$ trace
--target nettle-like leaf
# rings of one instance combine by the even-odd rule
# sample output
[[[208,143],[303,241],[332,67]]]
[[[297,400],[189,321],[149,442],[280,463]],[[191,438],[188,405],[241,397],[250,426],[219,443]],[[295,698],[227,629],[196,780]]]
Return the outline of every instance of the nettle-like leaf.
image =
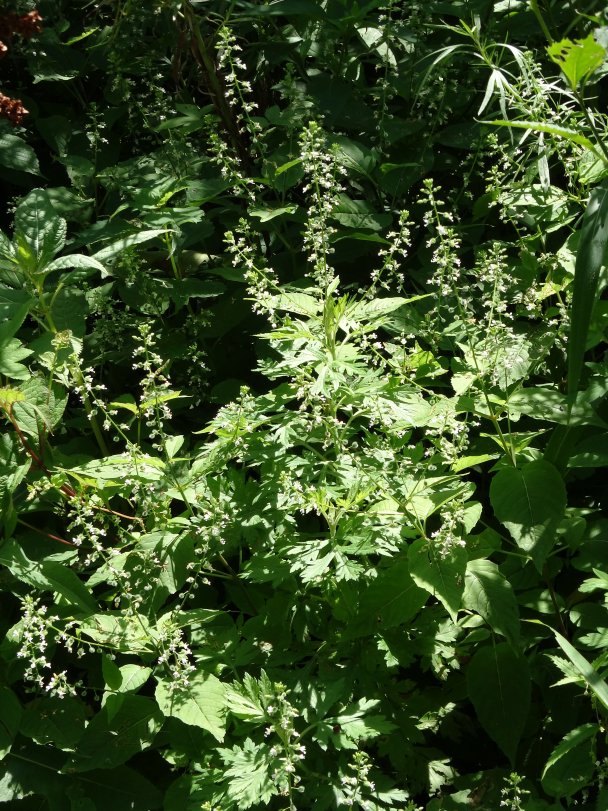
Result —
[[[491,561],[482,559],[470,561],[467,565],[463,598],[463,607],[479,614],[495,632],[501,634],[516,648],[520,635],[520,625],[519,612],[515,595],[509,582],[500,572],[497,565]]]
[[[278,793],[279,789],[272,779],[272,770],[278,766],[278,758],[272,754],[268,745],[264,744],[255,744],[251,739],[246,738],[241,747],[235,746],[231,749],[222,748],[218,751],[226,767],[224,773],[227,785],[227,796],[236,803],[237,808],[248,809],[260,803],[267,804],[271,798]]]
[[[542,784],[544,791],[552,797],[569,798],[588,784],[595,771],[595,739],[601,729],[594,723],[587,723],[569,731],[551,754],[545,765],[542,776]]]
[[[548,46],[547,51],[552,61],[560,67],[566,78],[572,90],[577,90],[582,87],[595,71],[603,64],[607,57],[606,49],[596,41],[592,33],[584,39],[578,40],[563,39]]]
[[[520,549],[529,555],[540,572],[556,541],[556,529],[564,514],[566,506],[566,492],[562,477],[551,463],[544,460],[537,460],[528,463],[519,469],[505,467],[495,475],[490,488],[490,497],[496,517],[505,525]]]
[[[337,749],[357,749],[360,742],[372,739],[395,730],[396,726],[383,715],[370,713],[372,709],[378,706],[379,700],[361,699],[359,701],[346,707],[340,713],[326,718],[315,728],[314,737],[325,750],[330,744]]]
[[[427,591],[441,601],[454,621],[460,607],[465,584],[465,573],[467,565],[467,553],[462,547],[455,547],[446,552],[433,548],[432,544],[422,539],[410,545],[408,549],[408,559],[411,575],[416,584]]]
[[[35,189],[26,196],[20,203],[15,212],[14,225],[14,240],[17,246],[17,259],[31,272],[35,273],[45,269],[45,267],[65,246],[67,225],[65,220],[57,214],[46,191],[42,189]]]
[[[186,724],[199,727],[209,732],[217,740],[222,742],[225,736],[227,704],[224,685],[215,675],[198,672],[190,679],[187,687],[176,686],[170,681],[159,680],[156,689],[155,695],[158,705],[165,716],[178,718]]]

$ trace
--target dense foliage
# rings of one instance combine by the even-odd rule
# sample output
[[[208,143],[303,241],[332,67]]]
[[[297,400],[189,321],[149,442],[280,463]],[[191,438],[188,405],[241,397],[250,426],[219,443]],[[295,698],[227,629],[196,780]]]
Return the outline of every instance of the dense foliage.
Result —
[[[0,802],[24,809],[79,810],[399,809],[407,811],[607,809],[608,528],[604,471],[608,464],[606,245],[608,238],[608,119],[606,112],[608,18],[600,0],[253,0],[11,0],[0,10],[0,171],[7,205],[0,232],[0,602]]]

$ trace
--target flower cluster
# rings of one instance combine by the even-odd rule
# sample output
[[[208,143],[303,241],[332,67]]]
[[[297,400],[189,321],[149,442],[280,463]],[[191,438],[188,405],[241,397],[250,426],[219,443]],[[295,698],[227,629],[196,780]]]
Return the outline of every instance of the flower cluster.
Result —
[[[371,810],[378,805],[366,802],[365,795],[376,795],[376,786],[369,776],[372,767],[372,763],[369,755],[365,752],[360,750],[354,753],[352,761],[348,765],[352,773],[348,775],[343,775],[340,780],[343,793],[342,802],[344,806]]]
[[[344,168],[339,165],[336,150],[328,146],[325,134],[317,122],[313,121],[303,131],[300,138],[300,155],[304,171],[308,181],[303,188],[303,193],[310,193],[310,200],[307,223],[303,240],[304,249],[308,252],[308,260],[313,265],[315,282],[322,288],[327,287],[334,277],[334,270],[329,263],[329,257],[334,251],[330,240],[337,230],[329,225],[329,219],[339,202],[339,197],[343,190],[339,178],[339,174],[345,174]]]
[[[62,698],[68,695],[73,696],[77,694],[77,685],[71,684],[68,680],[66,671],[48,674],[44,671],[49,671],[53,668],[47,655],[49,644],[48,639],[50,632],[54,631],[54,623],[59,621],[59,617],[48,615],[47,606],[41,605],[31,595],[26,595],[22,598],[23,612],[21,621],[13,633],[13,638],[19,641],[20,647],[16,654],[18,659],[25,659],[26,667],[23,678],[27,682],[32,682],[36,687],[52,696],[56,696]]]
[[[524,778],[513,771],[509,776],[504,778],[507,785],[501,789],[501,796],[500,807],[509,809],[507,811],[520,811],[525,807],[521,804],[525,801],[525,796],[531,793],[520,786]]]
[[[42,28],[41,24],[42,18],[37,10],[34,10],[22,15],[12,12],[0,15],[0,58],[5,57],[8,52],[8,44],[16,34],[27,40],[41,32]],[[10,97],[0,92],[0,118],[5,118],[14,125],[20,125],[28,112],[20,99]]]
[[[296,729],[294,723],[299,713],[288,700],[286,686],[279,682],[273,684],[274,694],[266,697],[267,703],[265,709],[266,714],[270,722],[265,731],[265,737],[269,737],[273,734],[279,738],[280,743],[270,747],[270,755],[278,760],[272,776],[273,782],[280,786],[280,793],[284,796],[290,796],[293,790],[297,791],[302,778],[296,773],[299,763],[306,758],[306,748],[300,741],[300,734]]]
[[[0,92],[0,118],[5,118],[10,121],[13,125],[20,125],[29,111],[24,107],[22,101],[19,99],[9,97]]]
[[[22,15],[12,12],[0,15],[0,58],[4,57],[8,51],[7,41],[9,44],[15,34],[25,39],[29,39],[42,31],[42,18],[37,10],[34,10]]]
[[[164,424],[172,418],[172,413],[166,401],[172,395],[170,382],[163,372],[165,364],[162,358],[155,350],[156,342],[149,324],[143,322],[139,327],[139,334],[132,337],[139,342],[133,352],[134,358],[142,358],[133,363],[132,368],[143,372],[143,377],[140,384],[142,392],[139,406],[146,425],[150,430],[149,437],[153,442],[153,447],[157,450],[163,450],[165,434]]]
[[[273,271],[265,265],[255,250],[253,244],[253,235],[250,227],[246,220],[241,218],[236,229],[225,233],[226,250],[232,257],[232,265],[241,270],[248,285],[247,291],[253,300],[252,308],[254,313],[270,315],[271,324],[275,327],[274,310],[274,296],[279,289],[278,281]]]
[[[242,50],[230,28],[224,25],[218,31],[217,53],[218,67],[222,74],[225,85],[224,96],[230,107],[235,108],[235,120],[240,134],[248,133],[254,137],[254,143],[261,144],[260,140],[256,137],[261,131],[261,126],[259,122],[251,119],[251,114],[256,112],[257,106],[251,99],[252,89],[251,83],[242,77],[247,68],[239,54]]]
[[[171,690],[182,690],[187,689],[190,683],[190,676],[196,669],[191,659],[192,651],[185,639],[183,631],[171,616],[165,615],[157,624],[159,656],[157,660],[157,664],[168,668],[171,676]]]

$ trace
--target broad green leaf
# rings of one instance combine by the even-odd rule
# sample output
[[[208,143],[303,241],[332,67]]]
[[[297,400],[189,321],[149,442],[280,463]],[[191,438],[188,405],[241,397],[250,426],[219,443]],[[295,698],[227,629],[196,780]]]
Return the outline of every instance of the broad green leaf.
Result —
[[[14,739],[19,728],[22,712],[21,706],[14,692],[7,687],[0,687],[0,760],[2,760],[10,750]]]
[[[552,61],[560,67],[567,79],[571,90],[576,90],[583,86],[588,79],[604,62],[607,56],[606,51],[595,39],[591,32],[585,39],[573,41],[569,39],[563,39],[548,46],[547,51]]]
[[[68,254],[68,255],[57,258],[46,265],[44,269],[44,273],[50,273],[56,271],[65,269],[96,270],[100,272],[102,276],[108,276],[107,272],[103,264],[94,258],[83,254]]]
[[[26,348],[18,339],[14,338],[6,341],[0,344],[0,373],[13,380],[27,380],[30,375],[28,368],[20,362],[33,354],[32,350]]]
[[[161,710],[166,717],[175,717],[187,724],[205,729],[219,741],[223,741],[226,727],[226,713],[225,686],[213,675],[200,672],[191,678],[187,688],[176,687],[171,683],[160,679],[156,688],[155,696]]]
[[[8,568],[14,576],[36,589],[43,592],[53,592],[61,596],[78,612],[90,614],[97,609],[96,601],[82,582],[72,570],[63,564],[48,560],[34,561],[29,559],[15,540],[8,540],[0,548],[0,563]]]
[[[21,138],[15,135],[8,133],[3,133],[0,137],[0,165],[12,169],[36,175],[40,175],[40,169],[35,151]]]
[[[607,262],[608,234],[608,181],[591,192],[584,216],[576,259],[572,299],[572,306],[568,344],[568,393],[573,398],[578,389],[582,373],[588,333],[598,289],[600,270]]]
[[[147,619],[141,615],[124,615],[107,611],[102,614],[97,614],[84,620],[79,624],[80,632],[85,635],[111,649],[130,654],[148,654],[154,650],[155,641],[155,635]]]
[[[526,724],[530,704],[531,684],[529,669],[524,657],[515,653],[508,643],[481,646],[476,652],[467,666],[467,686],[469,698],[473,704],[479,721],[487,733],[514,764],[517,748]]]
[[[149,747],[152,743],[163,722],[162,714],[154,701],[145,697],[128,694],[109,696],[101,710],[92,718],[78,742],[76,750],[62,770],[67,773],[89,771],[95,769],[110,769],[123,764],[133,756]]]
[[[86,706],[83,701],[69,697],[60,698],[44,696],[33,700],[26,705],[20,727],[20,733],[42,745],[52,745],[63,750],[73,750],[84,732],[86,725]]]
[[[432,542],[422,539],[410,544],[408,551],[408,559],[411,576],[418,586],[424,589],[441,601],[454,621],[461,604],[462,595],[464,590],[467,555],[465,550],[461,547],[451,548],[447,554],[442,555],[441,550],[433,546]]]
[[[409,566],[407,560],[401,560],[390,567],[380,570],[377,577],[364,589],[360,597],[356,615],[348,624],[343,633],[345,639],[355,638],[373,632],[377,629],[384,629],[405,624],[415,616],[428,599],[428,594],[415,583],[409,572]]]
[[[9,339],[14,337],[34,303],[34,299],[24,290],[15,290],[0,284],[0,346]]]
[[[569,731],[551,753],[544,768],[541,780],[544,791],[551,796],[561,798],[570,797],[578,791],[588,785],[595,771],[595,754],[594,739],[601,731],[598,724],[588,723]]]
[[[508,397],[507,404],[512,421],[520,414],[537,419],[571,426],[582,425],[593,425],[606,428],[607,424],[595,411],[591,404],[586,400],[584,391],[579,393],[574,404],[563,394],[556,389],[548,386],[528,386],[517,391]]]
[[[32,272],[37,272],[43,269],[65,245],[67,224],[65,220],[57,214],[46,191],[42,189],[33,189],[20,203],[16,210],[14,222],[15,234],[15,241],[18,246],[18,256]]]
[[[497,565],[488,560],[478,559],[469,562],[467,566],[463,599],[463,607],[477,613],[489,624],[493,631],[505,637],[513,647],[517,646],[520,634],[520,623],[517,602],[511,586],[504,576],[499,572]]]
[[[528,554],[540,572],[556,541],[556,529],[564,514],[567,502],[565,486],[562,478],[555,467],[545,460],[536,460],[526,464],[520,469],[510,467],[501,469],[494,477],[490,487],[490,500],[496,517],[508,530],[520,549]]]
[[[227,784],[227,793],[238,809],[247,809],[262,803],[266,806],[273,795],[278,793],[278,787],[271,778],[273,768],[278,767],[278,759],[271,755],[269,746],[265,744],[255,744],[251,739],[246,738],[241,749],[237,745],[230,749],[218,749],[219,753],[223,760],[226,767],[224,774]]]

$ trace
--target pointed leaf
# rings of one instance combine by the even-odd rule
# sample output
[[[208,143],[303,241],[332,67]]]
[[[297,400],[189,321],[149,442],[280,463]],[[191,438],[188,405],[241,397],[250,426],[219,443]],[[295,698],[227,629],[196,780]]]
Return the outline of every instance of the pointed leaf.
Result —
[[[488,560],[478,559],[469,562],[467,566],[463,599],[463,607],[476,612],[486,621],[495,632],[504,636],[512,645],[516,645],[520,635],[520,623],[517,602],[510,584],[499,571],[497,565]]]
[[[530,705],[531,687],[530,674],[525,658],[515,653],[507,643],[483,646],[475,653],[468,666],[467,673],[467,690],[479,720],[485,730],[507,756],[513,765],[518,744],[525,726]]]
[[[163,717],[156,703],[148,698],[129,694],[109,696],[101,711],[92,718],[79,741],[75,752],[62,770],[67,773],[88,771],[94,769],[110,769],[123,764],[134,755],[149,747],[163,723]]]
[[[467,559],[466,551],[461,547],[453,548],[444,556],[428,542],[422,539],[410,545],[408,551],[408,559],[411,576],[418,586],[424,589],[441,601],[454,621],[461,605],[461,601],[464,588]]]
[[[15,241],[19,247],[19,253],[34,271],[42,270],[64,246],[65,242],[67,225],[65,220],[57,214],[46,191],[42,189],[34,189],[24,198],[16,209],[14,222],[15,232]]]
[[[583,367],[587,338],[592,317],[592,313],[598,289],[600,270],[607,261],[608,235],[608,182],[605,181],[602,185],[592,191],[584,216],[576,259],[573,287],[572,306],[568,344],[568,394],[573,396],[578,389]]]
[[[185,689],[175,688],[173,684],[163,681],[159,681],[155,692],[156,699],[164,715],[168,717],[175,717],[187,724],[200,727],[208,731],[219,741],[223,741],[226,724],[226,710],[225,687],[214,675],[198,672],[190,681],[189,686]]]
[[[567,501],[565,488],[562,478],[555,467],[545,460],[536,460],[525,465],[521,469],[504,468],[497,473],[490,486],[490,499],[497,519],[506,526],[519,548],[528,553],[540,571],[556,540],[556,529],[559,522],[563,517]]]
[[[545,766],[541,779],[543,788],[546,793],[555,797],[569,797],[589,784],[595,770],[594,740],[601,728],[595,723],[588,723],[569,731],[558,745],[552,752]]]

